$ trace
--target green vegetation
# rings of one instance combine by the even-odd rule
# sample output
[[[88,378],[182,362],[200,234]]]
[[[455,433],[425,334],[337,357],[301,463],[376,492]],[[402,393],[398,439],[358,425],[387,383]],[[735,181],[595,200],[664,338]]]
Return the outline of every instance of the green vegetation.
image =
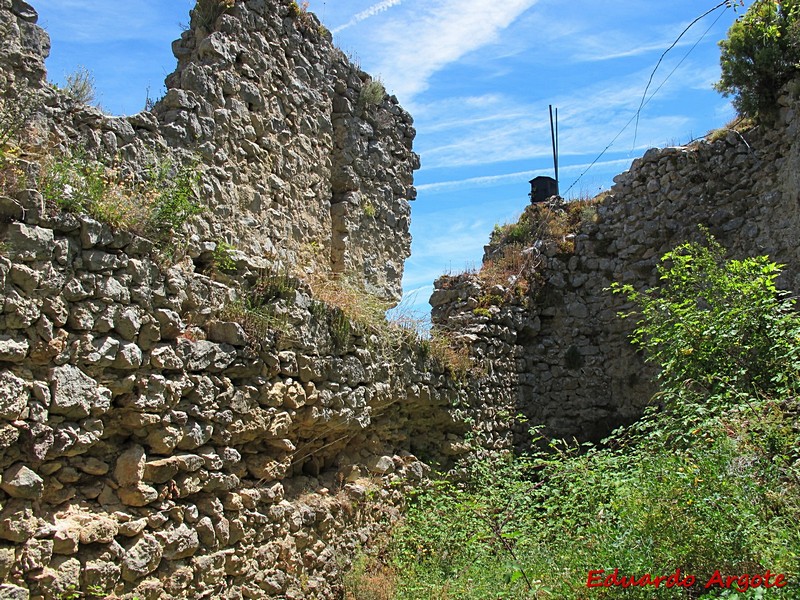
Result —
[[[350,570],[344,575],[343,584],[345,595],[345,600],[391,600],[394,596],[396,574],[387,566],[371,559],[366,555],[361,555],[354,561]]]
[[[496,224],[490,238],[490,245],[529,245],[536,241],[554,241],[561,252],[573,252],[574,244],[569,236],[578,232],[584,223],[596,220],[596,205],[603,198],[603,194],[595,198],[574,200],[556,205],[545,203],[530,204],[524,211],[517,222],[503,225]]]
[[[763,394],[794,394],[795,380],[787,375],[800,365],[800,323],[793,307],[794,301],[776,289],[775,281],[780,273],[780,266],[763,257],[725,261],[723,248],[708,235],[707,245],[686,244],[665,255],[660,273],[661,285],[659,291],[637,292],[630,285],[614,286],[615,291],[623,293],[640,308],[641,319],[632,339],[647,351],[648,359],[661,365],[660,378],[665,390],[683,390],[687,388],[714,397],[724,394],[752,394],[754,389]]]
[[[506,299],[512,297],[521,298],[538,289],[540,260],[538,254],[527,249],[538,242],[545,245],[553,245],[558,253],[570,253],[574,251],[574,238],[584,224],[597,221],[597,204],[603,199],[602,195],[590,199],[586,198],[558,204],[542,203],[528,205],[516,222],[495,226],[490,238],[490,257],[482,264],[478,276],[485,288],[499,285],[507,290]],[[495,304],[498,302],[488,302],[481,305]]]
[[[262,270],[254,284],[234,302],[226,305],[222,315],[226,319],[239,323],[246,332],[250,345],[254,347],[272,335],[291,336],[292,329],[285,312],[281,310],[281,302],[288,299],[297,290],[299,282],[289,274],[287,269],[275,268]]]
[[[65,84],[61,91],[77,102],[83,104],[93,104],[96,99],[96,90],[94,77],[88,69],[81,66],[71,73],[67,74],[65,78]]]
[[[733,104],[742,116],[753,117],[771,116],[775,114],[778,94],[783,86],[797,76],[800,63],[800,0],[785,0],[778,2],[771,0],[756,0],[744,15],[731,26],[727,39],[720,42],[721,52],[721,79],[714,87],[726,96],[733,96]]]
[[[765,258],[725,262],[721,248],[710,238],[707,245],[687,244],[666,255],[660,269],[662,287],[644,293],[619,285],[614,290],[627,296],[639,309],[635,339],[662,368],[659,407],[651,407],[636,425],[618,431],[601,447],[552,441],[548,447],[538,438],[530,455],[489,455],[466,464],[461,479],[438,481],[411,502],[404,525],[396,531],[383,568],[362,568],[373,579],[386,572],[397,599],[444,598],[562,598],[717,598],[732,594],[741,598],[797,598],[800,567],[800,411],[795,393],[800,361],[800,320],[789,300],[774,288],[778,267]],[[586,587],[616,572],[619,578],[667,577],[677,573],[686,586],[640,585],[626,587]],[[780,573],[790,582],[783,588],[745,590],[769,570],[772,585]],[[737,576],[728,590],[714,583],[720,577]]]
[[[296,0],[292,0],[289,5],[289,9],[290,15],[294,17],[297,24],[301,30],[309,31],[314,23],[313,19],[308,10],[309,2],[306,0],[298,4]],[[317,29],[319,36],[324,34],[320,25]]]
[[[381,103],[386,95],[385,85],[378,79],[371,79],[363,85],[359,95],[359,105],[363,107],[373,105],[377,105]]]
[[[84,213],[111,226],[133,232],[151,239],[161,246],[166,245],[189,218],[202,212],[202,207],[195,202],[195,189],[199,175],[193,167],[177,167],[169,161],[157,160],[145,173],[142,181],[135,181],[132,176],[123,174],[117,169],[87,158],[82,153],[48,158],[43,162],[38,184],[50,207],[73,213]]]
[[[0,194],[11,196],[16,192],[24,187],[26,180],[25,172],[21,167],[20,159],[24,153],[23,142],[26,126],[33,114],[39,106],[39,101],[31,94],[22,94],[16,97],[0,98]]]
[[[206,29],[210,28],[224,12],[232,8],[235,4],[235,0],[197,0],[195,7],[191,10],[190,14],[193,21],[198,25]]]
[[[235,247],[223,240],[218,240],[212,254],[212,259],[213,271],[218,272],[236,272],[236,264],[233,253],[235,251]]]

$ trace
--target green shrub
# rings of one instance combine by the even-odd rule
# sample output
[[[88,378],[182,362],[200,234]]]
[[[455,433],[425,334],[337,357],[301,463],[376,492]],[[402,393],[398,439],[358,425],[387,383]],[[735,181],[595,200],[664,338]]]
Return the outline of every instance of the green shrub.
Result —
[[[721,79],[714,87],[726,96],[733,96],[733,103],[740,115],[751,117],[762,117],[775,114],[777,96],[782,87],[797,75],[800,61],[800,0],[783,0],[782,4],[771,0],[756,0],[744,15],[731,26],[727,39],[720,42],[721,52]],[[776,8],[782,5],[780,11]]]
[[[218,240],[212,254],[213,269],[216,271],[225,271],[232,272],[236,270],[236,263],[233,257],[233,253],[236,247],[222,240]]]
[[[776,293],[774,282],[777,267],[764,258],[724,262],[720,247],[709,239],[709,247],[688,243],[665,256],[659,292],[637,293],[621,287],[641,309],[637,338],[667,372],[659,398],[681,396],[661,409],[651,408],[635,426],[619,430],[600,447],[557,442],[520,457],[479,452],[462,467],[460,480],[440,479],[411,502],[405,523],[395,534],[393,545],[398,599],[439,598],[479,599],[554,598],[566,599],[621,598],[640,600],[719,597],[730,589],[704,588],[718,570],[723,576],[770,572],[784,574],[790,585],[736,598],[797,598],[800,567],[800,411],[792,386],[798,375],[799,319]],[[649,586],[587,588],[589,576],[602,568],[604,577],[618,569],[621,577],[668,576],[677,572],[695,579],[689,590]],[[698,354],[708,354],[707,360],[686,351],[680,322],[699,334]],[[682,373],[691,373],[692,380],[733,382],[734,389],[717,386],[686,386]],[[717,352],[731,357],[735,368],[713,355]],[[714,312],[725,305],[730,315]],[[741,355],[750,359],[740,366]]]
[[[793,309],[794,301],[776,289],[775,281],[780,272],[779,266],[765,257],[725,261],[723,248],[709,236],[706,245],[687,243],[666,254],[659,268],[661,287],[639,293],[629,285],[613,285],[612,290],[623,293],[639,307],[641,318],[632,338],[648,352],[648,360],[657,362],[661,367],[659,376],[666,390],[679,390],[687,386],[699,388],[709,394],[760,391],[768,394],[793,383],[782,375],[800,366],[800,351],[795,340],[800,339],[800,323]]]
[[[112,201],[111,195],[116,195],[117,189],[112,190],[112,178],[103,165],[85,158],[81,153],[52,159],[45,162],[40,183],[41,191],[45,199],[62,210],[74,213],[87,213],[94,217],[100,218],[112,225],[118,226],[124,221],[124,204],[120,197]],[[119,211],[112,210],[107,204],[119,205]]]
[[[386,95],[386,91],[382,82],[377,79],[372,79],[363,85],[359,95],[359,104],[362,106],[377,105],[381,103]]]
[[[91,104],[95,102],[96,98],[95,78],[87,68],[80,66],[74,71],[66,75],[65,80],[65,85],[61,90],[68,96],[77,102],[83,104]]]
[[[203,207],[196,203],[196,194],[195,189],[199,180],[199,174],[195,165],[187,166],[176,166],[170,160],[157,161],[149,171],[143,190],[152,200],[149,213],[147,231],[157,239],[169,239],[175,231],[179,230],[188,219],[203,212]]]
[[[190,14],[193,22],[197,26],[209,29],[224,12],[232,8],[235,4],[235,0],[197,0],[196,6],[192,9]]]
[[[132,176],[125,176],[116,168],[107,166],[80,153],[51,157],[43,162],[38,184],[45,199],[51,207],[74,213],[84,213],[104,223],[148,237],[162,246],[174,239],[174,235],[189,218],[202,212],[202,207],[195,202],[195,188],[200,174],[192,167],[177,167],[169,160],[158,160],[144,173],[142,181],[136,182]]]

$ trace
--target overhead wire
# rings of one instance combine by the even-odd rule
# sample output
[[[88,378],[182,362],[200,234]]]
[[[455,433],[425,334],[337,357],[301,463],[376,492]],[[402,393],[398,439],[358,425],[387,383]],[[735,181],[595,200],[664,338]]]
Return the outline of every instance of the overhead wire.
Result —
[[[698,22],[723,6],[729,7],[729,0],[725,0],[692,21],[661,56],[651,74],[646,87],[639,107],[635,113],[600,153],[567,189],[564,193],[565,196],[605,154],[632,123],[636,120],[636,128],[638,133],[638,123],[641,112],[699,44],[708,34],[725,13],[721,12],[707,29],[690,48],[682,58],[653,92],[647,97],[648,92],[657,71],[667,53],[674,48],[683,36]],[[635,146],[636,133],[633,138]]]

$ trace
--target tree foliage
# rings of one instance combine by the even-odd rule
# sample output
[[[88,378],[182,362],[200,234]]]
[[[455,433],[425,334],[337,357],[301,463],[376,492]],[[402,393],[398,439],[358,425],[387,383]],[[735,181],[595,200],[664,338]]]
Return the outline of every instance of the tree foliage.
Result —
[[[726,96],[733,96],[733,104],[742,116],[763,118],[774,114],[779,90],[798,74],[800,59],[800,0],[756,0],[744,15],[731,26],[727,39],[721,41],[721,79],[714,87]]]
[[[797,381],[800,322],[788,299],[775,288],[780,268],[766,257],[727,261],[722,248],[710,236],[706,245],[684,244],[663,257],[659,287],[643,292],[617,285],[638,306],[636,339],[662,368],[661,393],[674,397],[663,409],[650,408],[636,425],[617,431],[602,448],[554,441],[549,451],[534,449],[529,456],[478,455],[465,465],[458,480],[436,482],[410,502],[404,525],[395,531],[391,552],[391,571],[397,574],[395,599],[457,598],[461,600],[555,598],[570,600],[597,598],[644,600],[684,598],[797,598],[800,549],[800,411],[792,382]],[[601,579],[618,573],[626,587],[587,587],[594,574]],[[685,582],[684,589],[646,583],[651,578],[673,575]],[[789,585],[764,590],[762,574],[783,574]],[[734,577],[727,589],[715,583],[720,577]]]
[[[659,269],[661,285],[655,289],[639,292],[629,285],[616,285],[611,288],[625,294],[639,307],[641,318],[632,339],[645,349],[649,360],[659,363],[662,388],[674,392],[686,386],[697,387],[709,394],[724,393],[736,390],[746,393],[770,393],[789,383],[778,374],[795,371],[798,365],[797,339],[800,334],[800,322],[793,308],[793,301],[777,290],[775,283],[781,268],[766,256],[726,261],[723,248],[709,235],[706,245],[687,243],[664,255]]]

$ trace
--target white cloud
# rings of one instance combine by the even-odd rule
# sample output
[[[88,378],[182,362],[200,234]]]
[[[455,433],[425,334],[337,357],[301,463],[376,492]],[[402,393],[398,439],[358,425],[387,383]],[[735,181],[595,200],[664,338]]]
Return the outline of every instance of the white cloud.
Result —
[[[426,194],[443,193],[481,187],[491,187],[499,185],[518,183],[524,183],[539,175],[545,175],[552,176],[552,169],[548,168],[493,175],[473,177],[457,180],[451,180],[419,185],[417,187],[418,192]],[[603,161],[597,163],[593,166],[598,169],[614,170],[625,169],[629,166],[631,159],[626,158]],[[561,166],[560,175],[578,175],[590,165],[588,163]]]
[[[508,0],[501,5],[483,0],[446,0],[430,3],[419,0],[412,11],[406,13],[402,19],[392,19],[373,31],[374,47],[380,49],[381,55],[371,67],[376,73],[380,74],[391,89],[405,102],[428,87],[428,80],[434,73],[468,53],[496,40],[500,32],[539,0]]]
[[[648,40],[625,32],[604,32],[603,36],[591,36],[581,38],[581,42],[574,48],[574,58],[579,61],[601,61],[638,56],[649,53],[663,53],[674,40],[674,34],[657,41]],[[693,40],[679,42],[674,48],[684,47],[691,45]]]
[[[331,33],[335,34],[353,26],[367,19],[377,15],[395,6],[400,4],[403,0],[385,0],[371,6],[365,10],[358,13],[352,17],[349,21],[342,25],[333,29]]]
[[[552,152],[546,100],[541,98],[525,103],[499,93],[470,98],[458,98],[429,103],[420,107],[418,127],[428,133],[435,132],[420,140],[417,149],[422,158],[423,171],[483,165],[503,162],[549,158]],[[613,141],[613,152],[628,152],[634,149],[634,128],[632,120],[639,106],[649,70],[645,69],[625,76],[611,78],[572,90],[569,95],[549,99],[558,109],[560,129],[560,152],[562,156],[597,154]],[[689,117],[681,114],[681,103],[675,102],[655,117],[647,106],[642,112],[636,137],[636,149],[667,143],[670,139],[685,135]],[[678,99],[675,95],[679,90],[701,85],[707,80],[708,70],[685,66],[662,86],[658,78],[651,88],[650,95],[660,87],[654,101]],[[423,184],[418,189],[432,189]]]

